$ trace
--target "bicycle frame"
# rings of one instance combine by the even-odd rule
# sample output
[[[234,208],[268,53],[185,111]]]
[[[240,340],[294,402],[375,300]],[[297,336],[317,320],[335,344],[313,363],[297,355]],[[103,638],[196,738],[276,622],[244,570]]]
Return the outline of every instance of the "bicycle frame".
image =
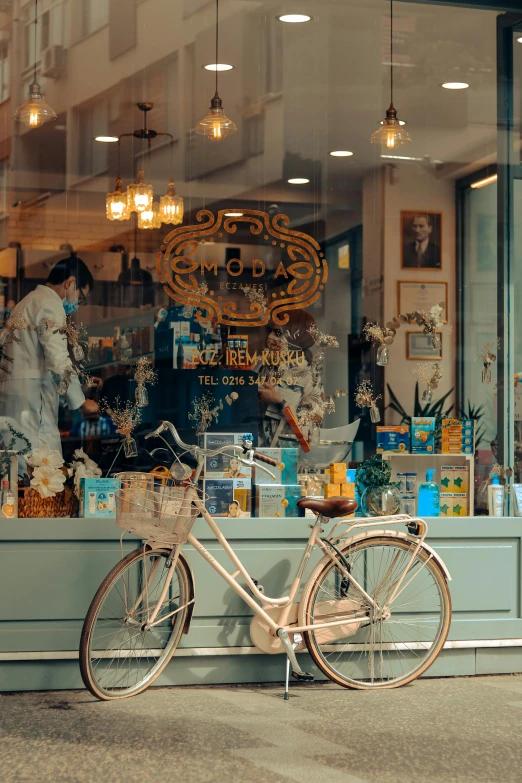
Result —
[[[209,564],[245,602],[256,614],[262,617],[274,634],[281,630],[294,633],[338,626],[346,624],[346,615],[341,619],[307,625],[288,625],[287,623],[294,600],[298,592],[313,549],[316,545],[336,564],[343,576],[347,578],[372,609],[378,613],[387,607],[379,607],[342,563],[332,545],[349,534],[356,528],[368,528],[390,524],[399,524],[406,525],[416,521],[421,522],[423,527],[422,534],[419,538],[386,606],[389,606],[397,595],[413,561],[422,545],[427,533],[427,526],[425,522],[405,515],[400,516],[352,520],[342,520],[334,525],[329,538],[324,540],[318,537],[324,526],[332,521],[328,518],[319,516],[311,527],[311,532],[290,588],[288,595],[277,598],[267,596],[260,591],[215,521],[208,511],[193,486],[188,486],[187,491],[219,543],[236,569],[234,573],[229,573],[212,555],[195,536],[190,533],[186,540]],[[147,624],[149,628],[164,621],[168,617],[179,611],[182,607],[156,621],[156,617],[165,598],[171,579],[167,579],[161,596]],[[178,544],[173,550],[170,559],[170,571],[173,576],[177,560],[183,544]],[[282,609],[277,622],[268,614],[260,603]],[[248,591],[236,582],[240,574],[247,583]],[[348,528],[343,535],[339,535],[338,528],[344,525]],[[350,615],[350,619],[368,616],[362,613]],[[403,590],[419,572],[418,570],[402,588]]]

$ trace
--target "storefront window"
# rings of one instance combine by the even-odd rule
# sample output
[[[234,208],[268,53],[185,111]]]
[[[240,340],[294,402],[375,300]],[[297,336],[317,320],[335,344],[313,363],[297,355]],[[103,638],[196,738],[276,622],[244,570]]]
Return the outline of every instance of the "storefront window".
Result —
[[[0,413],[4,445],[16,452],[20,497],[26,497],[49,446],[68,465],[81,462],[78,479],[169,466],[173,458],[164,443],[143,438],[165,418],[175,423],[184,439],[202,443],[252,432],[257,447],[298,449],[299,480],[304,492],[352,492],[353,474],[326,490],[324,471],[332,461],[353,470],[380,451],[402,493],[399,509],[420,513],[414,494],[430,468],[444,493],[444,513],[464,516],[487,513],[487,485],[491,471],[520,481],[522,356],[515,304],[509,313],[501,300],[499,220],[513,221],[508,239],[511,301],[517,302],[521,227],[508,216],[520,212],[519,84],[522,46],[513,20],[511,71],[504,80],[512,99],[510,141],[517,153],[504,171],[498,152],[502,120],[497,99],[500,16],[506,11],[416,2],[393,2],[393,29],[388,2],[308,3],[309,20],[295,25],[281,21],[274,5],[220,3],[218,93],[216,103],[216,5],[211,1],[112,3],[85,0],[20,2],[1,13],[0,60],[0,183],[2,195],[0,221]],[[35,62],[38,88],[54,117],[40,115],[41,99],[25,124],[12,118],[33,87]],[[58,515],[55,489],[25,505],[25,515]],[[499,185],[510,177],[513,202],[499,210]],[[512,367],[514,391],[506,392],[505,366]],[[512,325],[499,333],[499,319]],[[67,510],[76,513],[70,492]]]

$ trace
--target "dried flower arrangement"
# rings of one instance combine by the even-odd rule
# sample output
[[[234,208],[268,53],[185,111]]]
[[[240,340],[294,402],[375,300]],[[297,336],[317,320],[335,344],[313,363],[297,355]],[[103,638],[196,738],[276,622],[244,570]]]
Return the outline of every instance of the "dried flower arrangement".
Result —
[[[215,401],[211,392],[204,392],[201,397],[197,398],[192,401],[192,412],[188,414],[189,420],[194,421],[196,433],[199,436],[204,434],[213,422],[217,423],[219,417],[219,413],[223,410],[224,406],[221,398],[217,405],[214,405]],[[231,392],[230,395],[226,395],[225,400],[228,405],[232,405],[237,400],[240,395],[236,392]]]
[[[378,344],[376,363],[380,366],[387,366],[389,357],[388,354],[388,347],[393,343],[395,335],[395,331],[387,327],[382,327],[375,323],[367,323],[363,329],[363,334],[367,340]]]
[[[113,405],[111,405],[105,400],[100,400],[100,408],[107,412],[117,428],[117,432],[125,438],[123,443],[125,456],[128,458],[137,456],[137,447],[136,442],[132,434],[135,428],[141,421],[141,409],[139,405],[127,401],[123,404],[117,396]]]
[[[500,349],[500,338],[488,341],[483,345],[481,351],[476,360],[481,361],[483,365],[482,376],[482,383],[487,384],[491,383],[491,364],[496,361],[497,355],[492,351]]]
[[[370,418],[373,423],[378,423],[381,419],[379,410],[377,407],[376,402],[381,399],[381,395],[374,396],[374,392],[372,384],[368,380],[364,380],[356,387],[355,394],[355,399],[356,405],[362,409],[368,408],[370,412]]]
[[[135,393],[136,403],[139,407],[145,407],[149,402],[146,384],[154,385],[157,381],[157,374],[153,367],[151,360],[145,357],[143,357],[137,360],[134,375],[134,380],[136,381],[137,385]]]
[[[416,364],[412,371],[419,381],[424,383],[426,386],[421,398],[422,402],[428,403],[432,402],[433,390],[437,388],[442,378],[442,370],[438,363],[421,362]]]
[[[260,306],[262,314],[264,315],[266,308],[266,298],[262,290],[258,289],[253,286],[245,285],[243,288],[243,293],[247,300],[252,304],[256,304]]]

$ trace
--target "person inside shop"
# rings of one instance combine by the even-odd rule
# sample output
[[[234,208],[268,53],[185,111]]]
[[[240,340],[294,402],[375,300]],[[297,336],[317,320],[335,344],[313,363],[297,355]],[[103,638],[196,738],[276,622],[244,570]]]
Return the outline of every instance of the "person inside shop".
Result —
[[[311,399],[322,395],[321,384],[314,379],[311,366],[313,357],[311,349],[315,342],[309,330],[315,325],[315,319],[303,309],[289,311],[289,321],[283,326],[279,326],[272,321],[269,325],[269,332],[266,345],[270,352],[267,363],[260,363],[254,368],[258,373],[260,409],[259,438],[261,446],[278,447],[280,436],[293,434],[284,412],[284,407],[288,405],[297,419],[303,407],[308,405]],[[285,358],[286,352],[290,352],[293,358],[289,363]],[[305,439],[307,434],[305,426],[303,432]]]
[[[84,304],[93,286],[93,278],[86,264],[79,258],[72,256],[61,260],[52,268],[44,285],[39,285],[14,307],[10,320],[1,335],[0,354],[2,358],[0,369],[0,409],[2,415],[15,422],[20,431],[29,439],[32,451],[45,444],[63,454],[58,423],[59,400],[58,387],[63,378],[73,371],[66,335],[58,329],[65,324],[67,315],[74,313],[80,305]],[[72,373],[65,398],[69,410],[80,410],[84,418],[98,418],[99,406],[93,399],[86,399],[77,375]],[[8,440],[8,432],[3,432],[4,443]],[[19,468],[25,470],[25,461]]]

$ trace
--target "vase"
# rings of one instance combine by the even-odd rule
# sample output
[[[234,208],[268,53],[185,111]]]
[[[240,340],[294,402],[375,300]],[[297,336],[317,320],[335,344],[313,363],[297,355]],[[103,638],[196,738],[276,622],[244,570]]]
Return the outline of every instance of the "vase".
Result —
[[[135,392],[135,399],[137,407],[146,407],[149,402],[148,394],[147,390],[145,386],[137,385]]]
[[[137,445],[135,439],[131,437],[131,438],[124,440],[124,453],[126,458],[130,458],[138,456]]]
[[[483,369],[482,372],[482,383],[485,384],[490,384],[492,379],[491,370],[489,365],[485,364]]]
[[[371,422],[375,424],[379,422],[380,422],[381,418],[379,408],[374,404],[373,403],[370,407],[370,416]]]
[[[363,493],[362,498],[362,507],[364,515],[369,517],[380,516],[390,516],[399,513],[401,505],[401,498],[398,489],[392,485],[386,485],[377,487],[367,487]]]
[[[431,387],[427,387],[424,391],[422,395],[422,402],[426,403],[430,403],[432,401],[432,397],[433,395]]]
[[[380,366],[384,366],[388,365],[389,352],[388,351],[388,346],[382,344],[377,348],[376,364]]]

